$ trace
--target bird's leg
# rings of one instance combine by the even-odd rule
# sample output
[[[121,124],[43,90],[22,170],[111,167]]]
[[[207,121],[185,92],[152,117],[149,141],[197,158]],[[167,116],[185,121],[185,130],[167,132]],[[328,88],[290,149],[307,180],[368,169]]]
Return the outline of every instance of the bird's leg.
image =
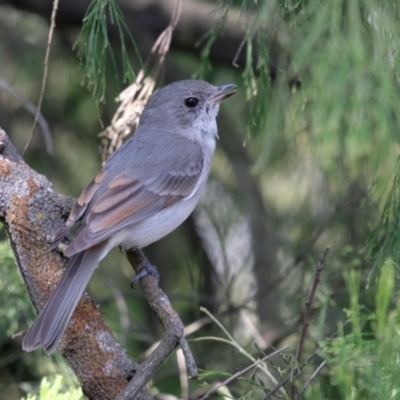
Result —
[[[141,262],[140,271],[133,279],[131,282],[131,288],[133,288],[135,284],[136,283],[141,279],[147,275],[150,274],[156,277],[157,281],[159,281],[160,277],[159,273],[156,267],[150,263],[146,256],[145,255],[142,251],[143,250],[135,250],[139,256]]]

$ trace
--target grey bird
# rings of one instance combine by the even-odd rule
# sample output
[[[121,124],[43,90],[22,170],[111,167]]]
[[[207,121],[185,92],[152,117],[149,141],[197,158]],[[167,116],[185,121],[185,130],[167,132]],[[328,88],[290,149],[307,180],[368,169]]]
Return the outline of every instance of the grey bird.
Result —
[[[140,249],[158,240],[173,231],[190,215],[197,203],[207,180],[217,137],[216,119],[221,101],[237,92],[234,84],[215,86],[200,80],[185,80],[173,83],[160,89],[152,95],[142,113],[138,127],[132,137],[128,140],[112,155],[92,182],[87,186],[79,197],[69,216],[64,228],[56,237],[50,249],[55,249],[76,222],[81,222],[76,237],[65,249],[64,255],[70,258],[68,265],[54,292],[24,337],[22,346],[24,350],[31,351],[41,347],[49,354],[55,351],[66,329],[70,319],[96,267],[112,248],[120,246],[124,249]]]

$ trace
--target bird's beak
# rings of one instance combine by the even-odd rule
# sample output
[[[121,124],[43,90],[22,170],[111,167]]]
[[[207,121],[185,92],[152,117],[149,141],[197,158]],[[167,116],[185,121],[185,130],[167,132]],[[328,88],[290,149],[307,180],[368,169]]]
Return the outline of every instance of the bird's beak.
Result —
[[[227,85],[223,85],[215,87],[215,91],[210,97],[208,101],[208,102],[215,103],[213,104],[219,103],[223,100],[233,95],[237,90],[237,86],[234,84],[225,84]]]

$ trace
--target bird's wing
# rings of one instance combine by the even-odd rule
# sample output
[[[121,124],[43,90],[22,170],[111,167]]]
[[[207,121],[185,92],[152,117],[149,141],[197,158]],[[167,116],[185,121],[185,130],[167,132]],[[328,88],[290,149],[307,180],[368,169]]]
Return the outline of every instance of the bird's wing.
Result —
[[[190,198],[197,188],[203,170],[204,156],[199,146],[193,145],[190,152],[175,155],[173,162],[166,163],[166,168],[162,169],[159,162],[154,164],[150,162],[145,168],[129,168],[121,172],[112,179],[105,179],[96,190],[96,194],[92,195],[90,185],[80,197],[81,201],[73,218],[79,218],[83,215],[81,228],[77,236],[64,252],[68,257],[96,245],[108,239],[117,232],[150,217],[162,209],[168,207],[185,198]],[[102,173],[107,173],[107,164]]]
[[[82,216],[85,212],[90,202],[94,196],[101,184],[107,173],[107,171],[103,169],[96,176],[82,192],[77,201],[72,209],[66,222],[65,226],[57,235],[54,239],[50,246],[48,250],[50,251],[56,248],[59,244],[65,235],[70,231],[73,226]]]

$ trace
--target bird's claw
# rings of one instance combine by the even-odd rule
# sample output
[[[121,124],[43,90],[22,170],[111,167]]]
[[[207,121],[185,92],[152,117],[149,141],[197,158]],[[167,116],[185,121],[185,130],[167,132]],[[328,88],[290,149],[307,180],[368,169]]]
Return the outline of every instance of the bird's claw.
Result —
[[[130,285],[133,290],[135,284],[141,280],[141,279],[149,274],[155,276],[158,282],[160,278],[160,277],[159,273],[156,267],[150,263],[147,259],[143,258],[142,259],[142,263],[140,272],[133,278]]]

